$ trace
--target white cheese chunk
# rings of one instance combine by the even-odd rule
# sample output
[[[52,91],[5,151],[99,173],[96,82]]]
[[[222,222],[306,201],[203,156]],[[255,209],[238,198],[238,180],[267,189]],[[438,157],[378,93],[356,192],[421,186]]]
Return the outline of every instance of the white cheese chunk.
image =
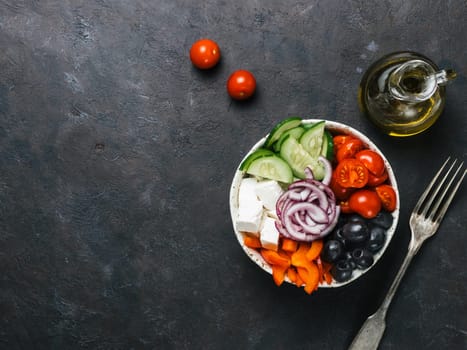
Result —
[[[258,201],[258,199],[256,193],[256,187],[258,183],[257,179],[251,177],[251,178],[243,178],[240,184],[238,197],[239,201],[239,207],[240,207],[246,203],[252,201]]]
[[[282,195],[283,191],[279,184],[273,180],[264,180],[266,181],[261,181],[256,184],[255,188],[255,192],[265,208],[268,210],[275,210],[276,203],[279,197]]]
[[[236,222],[236,227],[238,231],[251,233],[258,236],[261,228],[264,215],[263,210],[263,206],[261,202],[257,197],[255,189],[258,183],[255,178],[243,178],[240,184],[238,197],[239,201],[239,207]]]
[[[265,217],[264,221],[263,226],[260,232],[260,239],[261,243],[264,248],[273,250],[277,251],[279,242],[279,233],[276,228],[275,224],[275,220],[269,217]]]
[[[238,231],[243,232],[248,232],[258,236],[262,225],[264,216],[263,207],[261,202],[257,200],[252,200],[243,203],[239,208],[238,213],[236,220],[236,227]]]

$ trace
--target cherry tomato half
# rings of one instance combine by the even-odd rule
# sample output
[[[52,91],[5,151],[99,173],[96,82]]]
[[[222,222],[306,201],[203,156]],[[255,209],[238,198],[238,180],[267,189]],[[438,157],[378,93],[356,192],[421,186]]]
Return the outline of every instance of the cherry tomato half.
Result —
[[[355,154],[355,158],[359,160],[366,166],[369,171],[376,176],[381,176],[385,170],[385,166],[383,158],[379,154],[374,151],[367,149],[359,151]]]
[[[354,139],[354,137],[349,135],[345,135],[341,134],[342,135],[337,135],[333,137],[334,148],[337,150],[351,139]]]
[[[335,169],[335,174],[337,183],[342,187],[347,188],[362,188],[367,184],[368,180],[368,171],[366,167],[359,161],[353,158],[347,158],[349,159],[344,159],[339,163]]]
[[[346,201],[342,201],[338,202],[339,204],[341,213],[347,214],[351,214],[355,212],[350,208],[349,202],[347,199]]]
[[[343,159],[352,158],[356,155],[355,154],[364,148],[364,144],[363,143],[360,139],[352,138],[339,147],[336,153],[336,158],[338,162],[341,162]]]
[[[385,210],[391,212],[395,210],[396,206],[396,202],[397,200],[395,191],[392,186],[385,184],[381,185],[380,185],[375,188],[376,192],[380,199],[383,207]]]
[[[194,66],[200,69],[208,69],[213,67],[219,62],[221,55],[219,47],[215,41],[208,39],[200,39],[193,44],[190,50],[190,58]]]
[[[349,206],[351,210],[359,214],[365,218],[370,219],[375,217],[381,210],[382,204],[378,194],[373,191],[367,189],[363,189],[355,192],[350,196],[349,201]]]
[[[384,183],[388,178],[388,173],[386,168],[381,176],[377,176],[373,174],[370,171],[368,174],[368,181],[367,185],[372,187],[380,185]]]
[[[254,93],[256,89],[256,80],[252,73],[246,70],[237,70],[231,74],[227,82],[227,90],[230,96],[234,99],[240,100],[244,100],[250,98]]]
[[[350,187],[349,188],[345,188],[339,185],[339,184],[336,177],[337,172],[333,172],[329,186],[335,195],[337,199],[341,201],[345,201],[348,200],[349,196],[355,191],[355,189]]]

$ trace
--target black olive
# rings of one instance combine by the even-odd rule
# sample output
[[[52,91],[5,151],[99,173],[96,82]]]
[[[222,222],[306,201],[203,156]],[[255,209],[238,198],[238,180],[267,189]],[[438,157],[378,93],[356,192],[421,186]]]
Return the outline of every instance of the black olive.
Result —
[[[351,252],[350,251],[346,251],[344,255],[344,259],[348,261],[348,262],[352,268],[353,269],[355,269],[357,266],[355,261],[353,257]]]
[[[361,223],[365,224],[366,220],[366,219],[358,214],[349,214],[347,217],[347,222]]]
[[[339,228],[333,230],[332,236],[331,234],[330,237],[332,240],[336,240],[340,242],[344,246],[346,245],[346,241],[344,237],[343,236],[343,231],[342,233],[343,227],[339,227]]]
[[[350,279],[352,275],[353,271],[352,267],[351,266],[347,260],[343,259],[341,259],[332,267],[331,272],[332,275],[334,279],[338,282],[344,282]]]
[[[321,256],[324,261],[332,263],[336,261],[342,256],[343,250],[343,245],[340,241],[331,239],[324,244],[323,251],[321,254]]]
[[[367,225],[363,222],[349,222],[343,226],[342,231],[342,235],[346,242],[346,246],[350,248],[364,247],[369,237],[369,230]]]
[[[370,230],[370,234],[369,239],[367,245],[367,249],[373,253],[375,253],[379,251],[384,245],[386,241],[386,229],[380,226],[372,225],[371,224]]]
[[[352,251],[352,257],[356,264],[358,269],[365,269],[369,267],[373,264],[374,261],[373,254],[366,249],[358,248]]]
[[[386,229],[390,228],[393,222],[393,218],[392,214],[386,211],[380,211],[375,217],[370,220],[370,223],[381,227]]]

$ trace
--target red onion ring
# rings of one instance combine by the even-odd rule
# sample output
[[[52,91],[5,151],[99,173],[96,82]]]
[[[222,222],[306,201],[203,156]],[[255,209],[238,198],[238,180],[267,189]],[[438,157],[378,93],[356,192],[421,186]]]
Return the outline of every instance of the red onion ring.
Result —
[[[333,191],[328,187],[332,173],[332,168],[330,162],[323,157],[319,158],[325,168],[325,176],[322,182],[313,179],[313,175],[311,169],[305,168],[306,179],[299,180],[289,185],[288,189],[278,199],[276,205],[276,213],[279,220],[275,222],[278,231],[282,236],[299,241],[311,241],[321,238],[330,233],[336,224],[340,213],[340,207],[336,205],[336,200]]]

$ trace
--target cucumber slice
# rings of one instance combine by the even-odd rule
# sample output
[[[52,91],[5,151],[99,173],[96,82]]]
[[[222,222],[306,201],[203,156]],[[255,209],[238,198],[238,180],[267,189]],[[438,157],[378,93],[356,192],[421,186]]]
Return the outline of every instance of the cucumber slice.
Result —
[[[276,142],[285,131],[296,127],[300,125],[302,121],[303,120],[299,117],[291,117],[282,121],[275,125],[269,134],[264,144],[264,147],[270,149],[274,143],[275,142]]]
[[[256,159],[251,162],[246,170],[248,174],[265,178],[288,184],[293,181],[293,175],[292,170],[289,165],[280,157],[276,155],[272,155],[268,156],[264,156]]]
[[[298,141],[289,135],[283,142],[281,148],[280,152],[280,156],[289,164],[292,169],[294,175],[301,179],[305,179],[305,171],[306,167],[310,167],[316,180],[320,180],[324,178],[325,171],[323,165],[315,158],[310,155]]]
[[[328,130],[325,130],[324,133],[323,138],[323,142],[321,151],[321,155],[325,157],[329,160],[333,160],[334,156],[334,147],[333,138],[331,134]]]
[[[305,131],[304,127],[299,126],[288,130],[284,132],[276,142],[275,142],[273,147],[275,152],[280,152],[281,145],[288,135],[298,140],[299,140],[301,136]]]
[[[323,138],[325,127],[325,121],[321,121],[314,124],[307,130],[303,134],[300,139],[300,143],[303,147],[313,158],[317,158],[321,153],[323,142]]]
[[[248,156],[241,164],[239,168],[241,171],[248,169],[249,165],[255,160],[262,157],[274,155],[274,152],[270,150],[262,148],[259,148]]]

